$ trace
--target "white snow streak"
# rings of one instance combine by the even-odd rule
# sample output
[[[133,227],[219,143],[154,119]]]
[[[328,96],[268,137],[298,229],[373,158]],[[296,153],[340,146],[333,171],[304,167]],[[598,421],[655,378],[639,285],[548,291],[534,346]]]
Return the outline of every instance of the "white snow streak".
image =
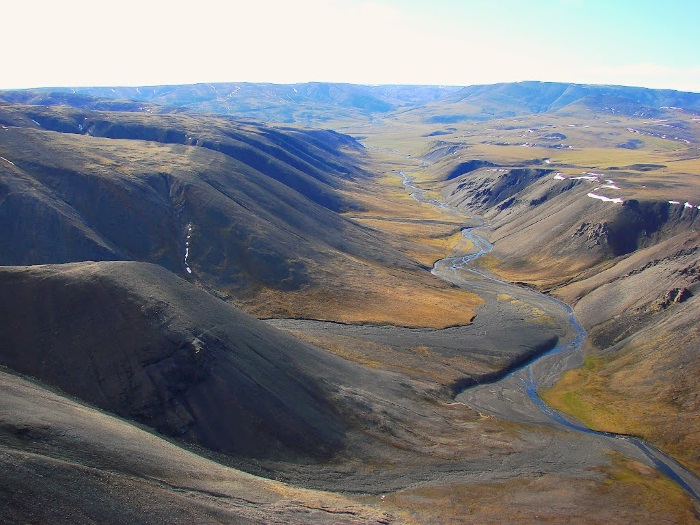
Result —
[[[602,200],[604,202],[608,202],[617,203],[621,204],[625,201],[621,198],[611,198],[600,195],[593,193],[588,193],[587,196],[596,199]]]
[[[189,253],[189,246],[191,237],[192,227],[192,223],[188,223],[187,229],[186,242],[185,241],[186,248],[184,256],[184,264],[186,271],[190,274],[192,274],[192,271],[188,263]]]
[[[612,179],[605,179],[605,184],[595,187],[593,191],[587,194],[588,197],[600,200],[604,202],[608,202],[620,204],[624,203],[624,199],[618,197],[616,198],[612,198],[601,195],[595,192],[601,189],[607,189],[622,190]],[[584,175],[567,178],[573,180],[586,180],[586,181],[599,183],[604,175],[599,173],[589,172],[584,172]],[[557,172],[552,178],[556,180],[568,180],[561,172]],[[695,205],[687,201],[682,205],[686,208],[695,208],[700,209],[700,205]],[[668,203],[674,205],[681,205],[681,201],[675,200],[669,200]]]

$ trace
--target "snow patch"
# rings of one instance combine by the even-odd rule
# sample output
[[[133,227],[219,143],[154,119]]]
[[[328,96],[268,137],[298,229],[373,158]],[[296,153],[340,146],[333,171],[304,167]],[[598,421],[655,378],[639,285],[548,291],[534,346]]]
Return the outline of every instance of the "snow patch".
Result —
[[[592,192],[587,194],[588,197],[600,200],[604,202],[608,202],[617,203],[621,204],[625,201],[621,198],[611,198],[593,193]]]
[[[185,243],[186,248],[183,262],[187,273],[192,274],[192,271],[188,263],[188,259],[190,254],[190,248],[189,248],[192,231],[192,224],[188,222]]]
[[[695,206],[689,202],[686,201],[684,204],[684,207],[687,208],[692,208]]]
[[[0,159],[14,166],[16,165],[11,161],[3,157],[0,157]]]
[[[559,172],[555,174],[553,178],[556,180],[566,180],[566,177],[563,176],[561,172],[560,174]]]
[[[669,203],[670,204],[679,205],[682,203],[679,201],[672,200],[668,201]]]

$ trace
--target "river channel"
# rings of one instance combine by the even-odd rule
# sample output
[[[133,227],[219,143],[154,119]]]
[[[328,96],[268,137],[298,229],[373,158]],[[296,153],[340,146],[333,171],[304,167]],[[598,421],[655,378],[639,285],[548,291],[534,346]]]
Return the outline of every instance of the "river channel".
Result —
[[[577,420],[558,411],[544,402],[537,393],[538,389],[551,385],[564,371],[582,363],[583,343],[586,336],[585,330],[577,320],[571,307],[551,297],[503,280],[471,265],[475,260],[491,251],[494,246],[476,232],[485,225],[483,220],[477,219],[480,225],[462,230],[463,236],[472,243],[473,248],[469,253],[445,258],[436,262],[433,269],[434,274],[459,286],[474,289],[466,283],[471,279],[485,280],[501,290],[505,287],[517,289],[515,295],[537,294],[540,300],[549,301],[554,307],[565,309],[570,327],[568,339],[502,376],[490,381],[467,387],[456,396],[457,400],[483,413],[522,423],[546,424],[597,437],[634,447],[650,464],[669,477],[696,500],[700,502],[700,478],[688,470],[675,460],[652,445],[636,437],[592,430]],[[434,205],[449,213],[461,213],[442,202],[426,198],[424,190],[415,185],[414,181],[407,173],[401,172],[404,185],[415,200]]]

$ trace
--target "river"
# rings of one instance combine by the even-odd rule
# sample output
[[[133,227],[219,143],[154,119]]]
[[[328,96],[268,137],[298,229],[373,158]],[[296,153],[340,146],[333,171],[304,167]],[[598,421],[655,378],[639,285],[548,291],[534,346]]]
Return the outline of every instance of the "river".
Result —
[[[479,226],[463,229],[463,235],[475,246],[469,253],[441,259],[434,264],[433,273],[459,286],[464,286],[469,274],[492,282],[500,288],[511,287],[516,297],[525,293],[539,295],[540,299],[548,301],[566,310],[573,337],[559,344],[519,367],[492,381],[469,387],[457,395],[457,400],[484,413],[504,418],[521,423],[532,423],[538,420],[532,413],[533,409],[546,418],[553,425],[608,440],[621,441],[636,448],[650,464],[670,478],[696,500],[700,502],[700,478],[671,457],[650,444],[636,437],[592,430],[577,420],[558,411],[544,402],[537,393],[539,388],[550,385],[565,371],[581,363],[586,332],[576,318],[573,309],[568,305],[550,296],[521,287],[471,266],[474,261],[492,250],[493,245],[476,232],[486,224],[478,217]],[[414,184],[414,179],[402,171],[403,183],[415,200],[433,205],[451,214],[462,214],[439,200],[425,198],[425,191]]]

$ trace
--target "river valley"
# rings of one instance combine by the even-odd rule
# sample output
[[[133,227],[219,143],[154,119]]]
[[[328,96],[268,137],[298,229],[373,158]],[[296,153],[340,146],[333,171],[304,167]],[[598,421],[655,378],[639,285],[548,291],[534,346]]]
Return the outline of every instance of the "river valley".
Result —
[[[461,235],[473,246],[467,253],[457,253],[435,262],[432,273],[449,282],[484,298],[471,324],[440,329],[412,328],[384,325],[354,325],[313,320],[271,319],[267,322],[275,327],[295,333],[313,334],[315,338],[339,337],[392,348],[398,355],[410,348],[427,348],[437,360],[447,364],[460,357],[468,361],[472,372],[452,382],[450,388],[456,401],[475,410],[484,417],[493,417],[508,421],[527,429],[529,447],[508,456],[490,456],[470,461],[462,477],[476,481],[502,479],[507,471],[527,473],[590,470],[612,451],[657,469],[671,479],[696,500],[700,500],[700,479],[668,455],[636,437],[598,432],[546,405],[537,394],[537,389],[549,387],[565,371],[582,363],[585,332],[569,306],[551,297],[524,286],[508,282],[473,264],[480,257],[490,252],[493,246],[477,230],[487,227],[481,218],[470,216],[439,201],[428,199],[410,176],[401,171],[404,186],[415,200],[433,205],[452,217],[458,216],[466,223]],[[387,479],[385,489],[391,490],[403,487]],[[473,374],[474,365],[483,372]]]

